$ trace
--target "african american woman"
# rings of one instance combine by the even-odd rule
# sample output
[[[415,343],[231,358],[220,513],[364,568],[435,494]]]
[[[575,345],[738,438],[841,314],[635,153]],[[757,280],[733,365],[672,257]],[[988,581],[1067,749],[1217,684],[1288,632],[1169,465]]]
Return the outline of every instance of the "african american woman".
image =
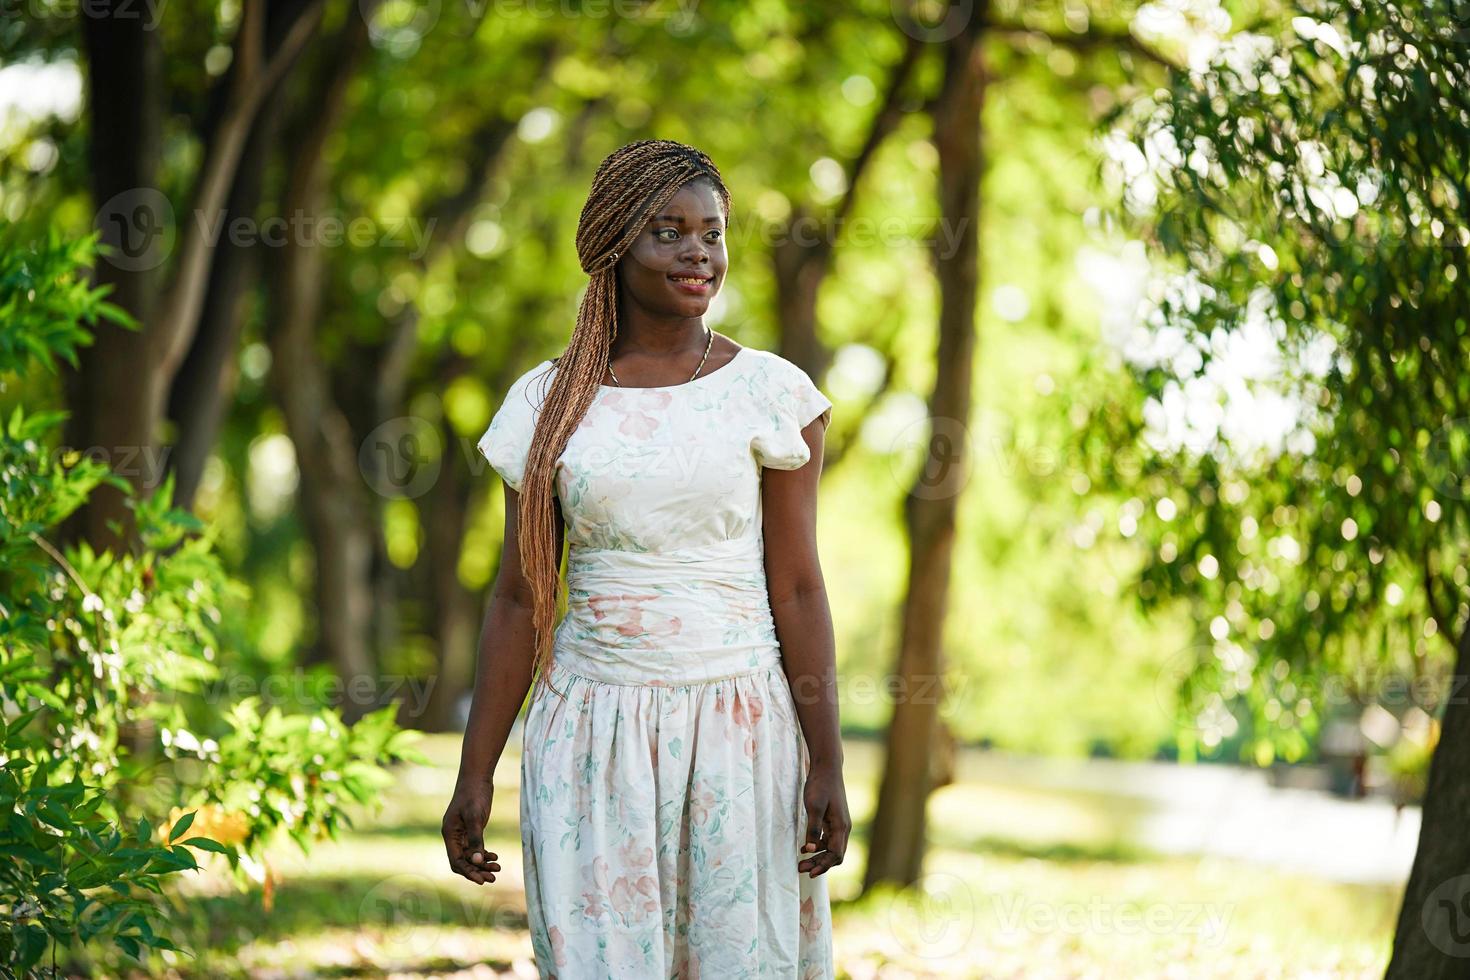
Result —
[[[515,379],[477,447],[505,482],[505,534],[500,568],[482,632],[476,680],[457,784],[442,826],[451,869],[475,883],[494,882],[502,866],[482,842],[493,799],[492,776],[528,692],[521,765],[520,821],[526,898],[533,949],[543,978],[830,978],[834,973],[826,871],[842,861],[851,829],[842,776],[832,623],[815,541],[817,490],[831,403],[800,367],[772,352],[739,345],[704,322],[726,275],[730,196],[714,163],[694,147],[666,140],[642,140],[619,148],[600,164],[581,215],[575,245],[589,281],[566,349]],[[557,622],[560,556],[567,549],[566,612]]]

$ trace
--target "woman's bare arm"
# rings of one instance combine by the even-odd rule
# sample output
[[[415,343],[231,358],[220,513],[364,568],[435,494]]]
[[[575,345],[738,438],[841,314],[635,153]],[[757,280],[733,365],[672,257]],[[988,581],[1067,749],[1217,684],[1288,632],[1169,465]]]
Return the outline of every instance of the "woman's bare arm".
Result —
[[[463,743],[457,784],[442,827],[451,869],[477,884],[494,880],[498,858],[483,848],[483,830],[488,820],[493,794],[493,775],[531,683],[534,640],[532,591],[522,572],[518,534],[519,494],[505,483],[505,529],[500,565],[482,627],[472,701]],[[556,553],[560,553],[565,528],[558,506],[555,513]]]
[[[519,493],[505,484],[505,529],[500,564],[481,632],[473,699],[463,743],[460,771],[461,777],[489,782],[531,683],[534,636],[532,622],[532,590],[522,571],[518,532]],[[563,526],[559,511],[556,516],[557,551],[561,544]]]
[[[816,876],[842,862],[851,825],[841,773],[843,757],[839,725],[833,626],[816,544],[816,507],[825,436],[825,422],[820,418],[805,426],[802,434],[810,450],[810,462],[793,471],[765,469],[762,479],[762,503],[768,590],[785,672],[789,681],[812,766],[803,795],[809,824],[800,871]]]

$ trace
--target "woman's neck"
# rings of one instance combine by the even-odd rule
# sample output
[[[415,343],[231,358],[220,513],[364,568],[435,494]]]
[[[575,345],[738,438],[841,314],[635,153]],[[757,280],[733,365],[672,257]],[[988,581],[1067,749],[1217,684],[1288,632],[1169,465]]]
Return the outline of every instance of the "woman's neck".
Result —
[[[629,353],[647,354],[655,356],[679,354],[694,349],[703,349],[709,339],[709,330],[701,317],[689,319],[639,322],[640,318],[634,317],[631,322],[624,320],[620,327],[611,352],[612,358]]]

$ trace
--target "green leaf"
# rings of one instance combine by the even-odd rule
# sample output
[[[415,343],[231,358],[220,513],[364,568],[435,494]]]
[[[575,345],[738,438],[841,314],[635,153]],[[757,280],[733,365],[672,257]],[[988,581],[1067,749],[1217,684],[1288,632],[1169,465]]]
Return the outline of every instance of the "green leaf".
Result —
[[[179,819],[168,832],[168,841],[172,842],[178,839],[191,826],[194,821],[197,811],[190,811]]]

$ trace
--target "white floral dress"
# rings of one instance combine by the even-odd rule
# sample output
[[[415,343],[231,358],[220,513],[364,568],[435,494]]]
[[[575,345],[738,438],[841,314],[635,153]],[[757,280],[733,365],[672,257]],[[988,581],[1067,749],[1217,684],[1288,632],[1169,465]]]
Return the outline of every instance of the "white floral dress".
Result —
[[[602,386],[556,466],[556,485],[569,545],[567,614],[556,629],[551,681],[567,698],[542,690],[533,698],[524,727],[521,810],[526,898],[534,950],[541,976],[575,980],[595,978],[829,978],[834,975],[827,880],[797,871],[807,823],[801,797],[809,758],[782,663],[765,581],[760,468],[797,469],[811,457],[800,429],[833,406],[800,367],[772,352],[743,347],[730,362],[685,384],[648,388]],[[556,366],[548,359],[516,379],[477,448],[503,478],[519,492],[533,426]]]

